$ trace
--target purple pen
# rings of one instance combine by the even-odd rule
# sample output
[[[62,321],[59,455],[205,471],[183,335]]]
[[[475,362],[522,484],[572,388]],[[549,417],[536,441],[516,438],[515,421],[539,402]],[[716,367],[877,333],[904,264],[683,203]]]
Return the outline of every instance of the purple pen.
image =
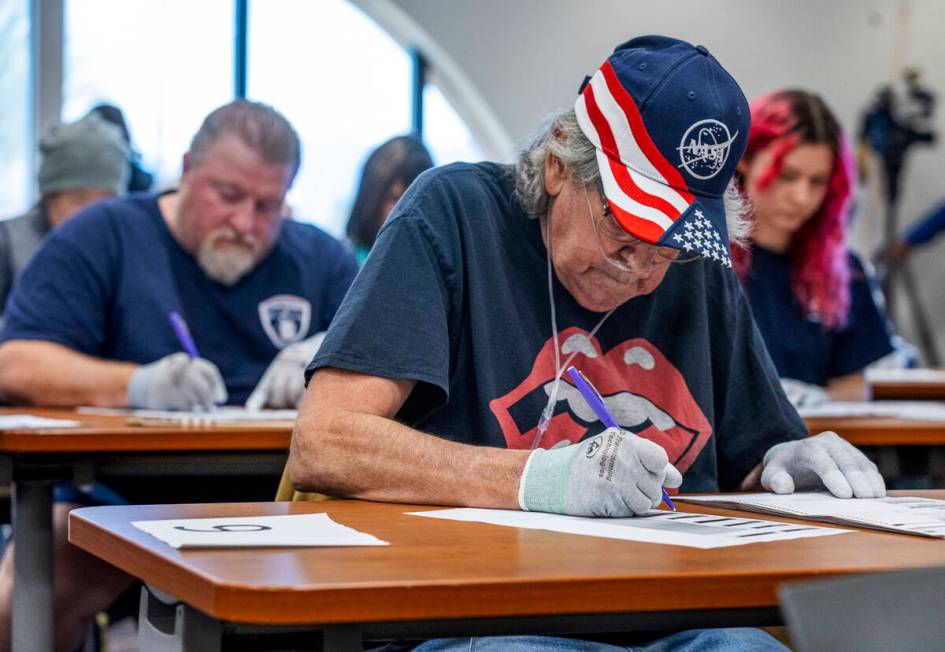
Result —
[[[582,372],[573,366],[571,366],[566,370],[578,390],[592,409],[600,421],[608,428],[618,428],[620,427],[607,408],[600,394]],[[665,489],[661,488],[663,500],[670,509],[675,512],[676,508]]]
[[[188,326],[181,315],[176,311],[169,312],[169,319],[173,329],[182,347],[190,357],[195,359],[200,357],[195,344],[190,334]]]

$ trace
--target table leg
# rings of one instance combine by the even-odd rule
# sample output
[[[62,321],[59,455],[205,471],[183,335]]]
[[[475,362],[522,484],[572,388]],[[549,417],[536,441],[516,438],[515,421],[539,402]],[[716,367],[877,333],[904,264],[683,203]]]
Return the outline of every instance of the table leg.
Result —
[[[141,588],[139,603],[138,634],[137,644],[140,652],[219,652],[222,648],[222,640],[223,630],[221,622],[178,601],[174,597],[147,585]]]
[[[47,481],[21,481],[14,483],[13,513],[15,545],[14,572],[14,589],[12,609],[12,651],[17,652],[51,652],[54,648],[54,623],[52,539],[52,484]]]
[[[364,649],[360,627],[356,624],[348,624],[346,625],[329,625],[324,627],[323,632],[323,652],[360,652]]]

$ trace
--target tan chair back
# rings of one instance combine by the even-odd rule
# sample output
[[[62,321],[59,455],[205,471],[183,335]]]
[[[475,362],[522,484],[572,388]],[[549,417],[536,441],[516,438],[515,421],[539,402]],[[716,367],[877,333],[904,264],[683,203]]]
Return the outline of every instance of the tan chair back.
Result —
[[[331,500],[331,497],[323,494],[312,492],[302,492],[296,491],[289,478],[287,465],[283,471],[275,499],[277,501],[297,501],[316,502],[320,501]]]

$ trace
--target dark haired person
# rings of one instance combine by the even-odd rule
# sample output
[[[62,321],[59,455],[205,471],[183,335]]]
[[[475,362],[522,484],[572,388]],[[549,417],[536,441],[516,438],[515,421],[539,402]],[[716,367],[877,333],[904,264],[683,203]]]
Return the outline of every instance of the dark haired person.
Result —
[[[412,136],[400,136],[388,140],[372,152],[363,166],[357,192],[346,229],[347,236],[354,247],[359,264],[364,263],[381,227],[390,214],[395,204],[418,175],[433,166],[429,152],[419,140]]]
[[[129,149],[128,161],[130,166],[130,171],[127,183],[127,192],[145,192],[150,191],[154,180],[153,175],[145,170],[141,165],[139,152],[132,147],[131,135],[123,114],[120,108],[111,104],[98,104],[89,112],[116,126],[120,130],[125,143]]]

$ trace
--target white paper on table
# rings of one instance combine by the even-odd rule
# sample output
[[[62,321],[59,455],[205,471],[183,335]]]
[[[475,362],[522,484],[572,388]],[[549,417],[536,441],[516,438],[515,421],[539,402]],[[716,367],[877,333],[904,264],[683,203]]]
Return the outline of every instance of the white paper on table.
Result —
[[[88,407],[81,407],[77,409],[80,414],[87,414],[111,416],[124,416],[150,420],[158,420],[181,425],[215,425],[245,422],[274,421],[294,421],[297,416],[297,410],[291,409],[267,409],[252,411],[236,406],[224,406],[217,409],[206,411],[181,411],[136,409],[132,410]]]
[[[918,384],[925,383],[945,383],[945,369],[930,369],[926,368],[912,369],[885,369],[879,368],[875,369],[867,368],[865,372],[867,381],[871,383],[914,383]]]
[[[798,409],[798,413],[804,418],[815,417],[884,417],[923,421],[945,421],[945,403],[933,401],[871,401],[867,402],[853,401],[829,401],[814,407],[805,407]]]
[[[131,522],[134,526],[176,548],[217,547],[264,547],[375,546],[385,546],[390,544],[371,535],[335,522],[325,513],[309,514],[156,520]]]
[[[808,492],[783,495],[766,493],[735,495],[679,496],[677,500],[733,509],[788,516],[809,520],[857,526],[888,531],[940,538],[945,538],[945,500],[917,497],[888,496],[881,498],[857,499],[842,499],[823,492]]]
[[[54,419],[25,414],[0,415],[0,430],[39,429],[66,428],[72,428],[80,426],[81,422],[71,420]]]
[[[645,515],[629,518],[593,518],[531,512],[469,508],[450,509],[409,513],[410,515],[458,521],[476,522],[528,529],[539,529],[573,534],[706,549],[809,537],[834,535],[850,531],[846,530],[742,518],[652,510]]]

